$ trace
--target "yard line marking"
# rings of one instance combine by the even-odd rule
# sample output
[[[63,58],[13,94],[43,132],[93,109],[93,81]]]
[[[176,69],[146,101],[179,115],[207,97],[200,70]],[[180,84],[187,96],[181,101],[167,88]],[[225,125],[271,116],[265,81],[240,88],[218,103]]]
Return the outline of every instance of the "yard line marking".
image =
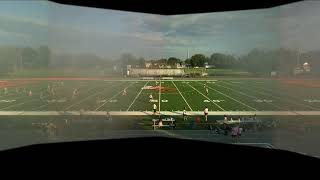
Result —
[[[179,93],[187,105],[192,112],[193,110],[192,109],[182,94],[178,88],[173,81],[171,81],[176,88]]]
[[[43,107],[48,105],[48,103],[43,105],[42,105],[38,107],[33,108],[30,110],[34,110],[39,109]]]
[[[28,90],[33,90],[31,91],[38,93],[44,89],[46,88],[41,88],[43,87],[38,84],[32,84],[29,86],[22,86],[24,87],[28,87]],[[16,92],[15,89],[11,88],[10,87],[11,91],[10,92],[14,91],[15,93],[8,93],[10,94],[0,96],[0,98],[5,98],[10,97],[18,94]],[[20,93],[18,93],[19,96],[17,97],[21,98],[25,97],[25,95],[24,97],[22,92],[21,94],[22,88],[20,88]],[[39,89],[40,87],[40,91],[33,91],[34,90],[38,87]]]
[[[255,96],[249,95],[241,91],[237,91],[231,88],[221,85],[220,85],[216,83],[215,85],[218,86],[231,90],[235,92],[251,98],[258,99],[259,99],[259,98]],[[267,103],[279,109],[284,110],[279,106],[278,106],[273,103]]]
[[[233,98],[230,96],[215,89],[208,86],[208,88],[217,92],[235,101],[243,105],[252,109],[256,111],[259,111],[257,109],[250,106],[238,100]],[[198,83],[200,84],[199,81]]]
[[[16,100],[25,99],[29,97],[28,95],[27,97],[27,93],[23,94],[18,94],[20,95],[16,98],[14,99]],[[44,89],[46,88],[41,88],[42,90],[38,91],[33,91],[37,93],[33,93],[34,96],[39,95],[41,91]],[[6,98],[17,94],[11,94],[7,96],[3,96],[1,97],[6,97]]]
[[[320,109],[311,106],[299,103],[295,101],[289,100],[291,99],[284,98],[284,99],[279,96],[265,93],[266,92],[260,92],[262,91],[255,90],[248,88],[247,88],[240,86],[225,82],[223,82],[223,83],[231,85],[245,89],[249,91],[254,92],[260,94],[262,94],[266,96],[271,97],[278,99],[287,101],[288,102],[292,102],[290,103],[295,104],[301,106],[307,107],[314,110],[318,110]],[[265,91],[267,91],[262,88],[259,88]]]
[[[16,104],[5,107],[1,109],[0,110],[8,108],[22,105],[28,103],[33,102],[39,99],[35,99],[22,103]],[[42,92],[46,90],[47,89],[42,87],[39,91],[38,90],[33,92],[38,92],[33,94],[34,96],[38,95]],[[17,99],[16,97],[16,100],[21,99],[25,99],[29,97],[26,95],[20,95],[20,97],[19,95]],[[36,109],[37,109],[44,106],[48,105],[49,104],[45,104],[43,105],[39,106],[41,107],[36,107],[31,110]],[[35,88],[34,86],[33,88]]]
[[[195,90],[204,97],[208,99],[215,105],[221,109],[221,110],[226,111],[225,109],[224,109],[213,101],[208,97],[192,86],[188,83],[189,86]]]
[[[95,96],[104,92],[105,90],[111,88],[109,87],[105,87],[107,88],[103,88],[103,90],[89,96],[88,96],[85,98],[69,106],[64,109],[67,110],[76,105],[80,104],[85,101],[89,98],[93,96]],[[112,87],[117,86],[113,84],[113,85],[110,86]],[[98,88],[93,88],[95,89],[99,88],[97,87]],[[119,87],[121,85],[120,83]]]
[[[34,100],[27,101],[22,103],[16,104],[11,105],[0,109],[1,110],[2,110],[13,107],[22,105],[30,102],[37,101],[39,100],[37,99],[32,99]]]
[[[87,93],[95,89],[102,87],[103,86],[98,86],[100,87],[93,87],[89,89],[85,89],[84,92]],[[41,108],[49,105],[49,103],[42,105],[38,107],[32,108],[35,109],[40,109]],[[85,87],[81,87],[78,89],[83,88]],[[69,93],[65,93],[63,94],[67,94]],[[49,97],[48,95],[47,97]]]
[[[17,104],[10,105],[0,109],[1,110],[3,110],[9,108],[18,106],[28,103],[33,102],[38,100],[39,99],[34,99],[29,101],[28,101]],[[25,99],[29,97],[27,96],[22,96],[24,95],[20,96],[18,96],[20,97],[15,100],[21,99]],[[36,93],[33,95],[38,95],[41,93]],[[42,89],[44,89],[43,87]],[[37,92],[39,92],[38,90]]]
[[[148,80],[144,85],[143,88],[142,87],[139,93],[138,93],[132,102],[129,106],[126,111],[130,111],[129,110],[133,104],[134,104],[136,100],[140,95],[144,88],[149,82]]]
[[[304,104],[300,103],[290,100],[291,99],[297,99],[295,100],[300,101],[300,99],[296,98],[293,96],[288,95],[284,93],[279,92],[275,92],[279,95],[281,95],[277,97],[281,98],[279,97],[281,96],[285,96],[289,98],[287,101],[289,100],[294,103],[298,105],[300,105],[311,108],[312,109],[319,110],[319,108],[318,108]],[[275,93],[274,92],[264,88],[260,87],[254,86],[257,90],[259,89],[265,92],[271,93]],[[254,83],[256,84],[255,81]]]
[[[133,85],[134,84],[136,83],[132,83],[126,87],[121,91],[116,94],[110,98],[105,102],[97,108],[94,110],[96,111],[105,105],[107,102],[116,97],[124,91],[124,89],[125,89]]]

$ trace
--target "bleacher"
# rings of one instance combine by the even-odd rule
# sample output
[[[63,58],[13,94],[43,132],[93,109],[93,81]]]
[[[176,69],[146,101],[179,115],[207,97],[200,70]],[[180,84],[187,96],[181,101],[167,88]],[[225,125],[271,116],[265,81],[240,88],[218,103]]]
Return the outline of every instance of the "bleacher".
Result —
[[[164,118],[166,119],[162,119],[162,121],[163,125],[161,127],[159,124],[159,119],[152,119],[153,123],[153,126],[152,124],[154,131],[156,128],[167,127],[174,127],[175,125],[174,126],[175,119],[171,118]],[[165,124],[165,123],[169,123],[170,124]]]

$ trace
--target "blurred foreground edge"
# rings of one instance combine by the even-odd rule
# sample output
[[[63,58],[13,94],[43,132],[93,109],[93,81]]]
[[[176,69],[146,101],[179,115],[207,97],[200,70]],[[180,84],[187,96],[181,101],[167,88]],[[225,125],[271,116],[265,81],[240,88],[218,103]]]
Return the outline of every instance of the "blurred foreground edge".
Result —
[[[80,161],[87,160],[96,162],[117,164],[134,165],[144,162],[156,163],[161,162],[166,162],[170,164],[179,163],[201,162],[208,163],[212,166],[220,165],[226,165],[226,167],[231,167],[235,166],[238,168],[245,164],[251,164],[250,169],[259,164],[263,166],[269,165],[270,163],[280,167],[284,165],[287,167],[303,167],[320,162],[318,158],[307,156],[292,152],[280,150],[255,147],[207,142],[191,140],[160,137],[146,137],[144,138],[131,138],[121,139],[99,140],[53,143],[33,145],[0,151],[0,161],[4,160],[35,163],[36,162],[51,163],[55,161],[63,162],[71,160],[73,164],[76,162],[72,160]]]
[[[298,2],[303,0],[275,0],[243,1],[210,1],[206,0],[190,1],[176,0],[172,1],[166,0],[155,0],[151,1],[145,0],[132,1],[122,0],[95,1],[64,0],[49,0],[53,2],[66,5],[70,5],[88,7],[126,11],[157,14],[164,15],[192,14],[193,13],[205,13],[227,11],[232,11],[253,9],[257,9],[270,8],[282,5]]]

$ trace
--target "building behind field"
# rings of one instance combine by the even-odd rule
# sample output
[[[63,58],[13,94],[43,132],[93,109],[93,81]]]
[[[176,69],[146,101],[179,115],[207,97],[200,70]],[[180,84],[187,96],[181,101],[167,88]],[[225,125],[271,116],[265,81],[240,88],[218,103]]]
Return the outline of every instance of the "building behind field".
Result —
[[[128,71],[127,76],[137,77],[150,76],[184,76],[185,74],[184,69],[157,69],[139,68],[132,68]]]

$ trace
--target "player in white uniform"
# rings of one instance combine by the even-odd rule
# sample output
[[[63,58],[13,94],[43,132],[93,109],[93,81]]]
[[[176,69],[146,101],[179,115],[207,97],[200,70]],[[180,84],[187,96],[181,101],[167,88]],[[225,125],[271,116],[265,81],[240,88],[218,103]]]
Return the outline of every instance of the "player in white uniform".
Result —
[[[208,109],[209,108],[205,107],[204,112],[205,117],[205,121],[208,121]]]
[[[125,96],[127,95],[126,87],[123,91],[122,95]]]
[[[224,123],[227,124],[228,122],[228,120],[227,115],[224,115]]]
[[[187,116],[186,111],[184,106],[183,115],[183,119],[184,121],[187,120]]]
[[[152,99],[153,101],[153,97],[151,93],[149,96],[149,99],[150,103]]]
[[[153,114],[157,113],[156,112],[157,106],[156,104],[153,104]]]
[[[32,96],[32,92],[33,91],[29,90],[28,96]]]
[[[78,89],[76,87],[73,92],[72,98],[76,98],[75,97],[78,93]]]

